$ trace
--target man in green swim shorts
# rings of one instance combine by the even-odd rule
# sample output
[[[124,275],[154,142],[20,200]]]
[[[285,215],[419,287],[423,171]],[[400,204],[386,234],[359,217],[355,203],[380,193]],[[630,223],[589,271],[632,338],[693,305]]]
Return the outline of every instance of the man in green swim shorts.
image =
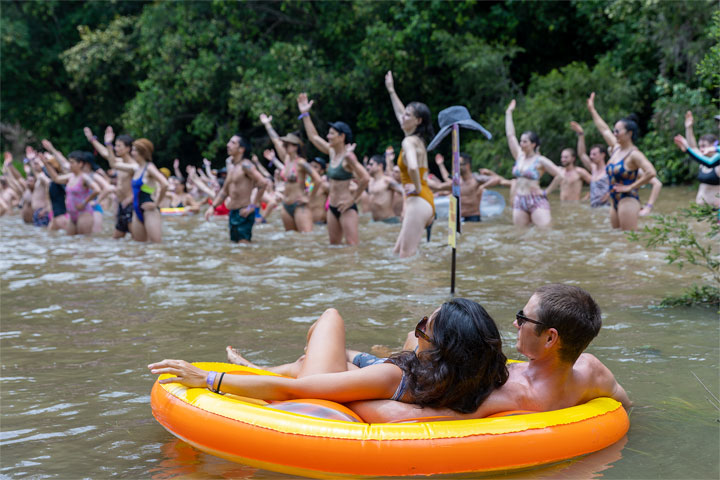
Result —
[[[252,198],[261,199],[265,190],[269,185],[269,181],[262,176],[250,159],[251,143],[237,134],[232,136],[227,145],[228,160],[231,160],[232,164],[228,171],[227,176],[222,188],[215,197],[210,208],[205,213],[205,218],[209,219],[215,209],[227,200],[226,206],[229,211],[229,222],[230,238],[232,242],[250,243],[252,235],[252,228],[255,222],[255,213],[256,205],[252,203]]]

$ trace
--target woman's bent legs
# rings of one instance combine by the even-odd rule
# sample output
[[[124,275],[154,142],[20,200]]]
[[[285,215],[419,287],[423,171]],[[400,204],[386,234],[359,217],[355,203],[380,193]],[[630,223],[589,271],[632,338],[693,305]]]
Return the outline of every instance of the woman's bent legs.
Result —
[[[394,250],[395,254],[402,258],[410,256],[415,254],[419,245],[426,227],[431,223],[433,216],[433,210],[431,205],[425,200],[419,197],[409,197],[406,200],[402,225]]]

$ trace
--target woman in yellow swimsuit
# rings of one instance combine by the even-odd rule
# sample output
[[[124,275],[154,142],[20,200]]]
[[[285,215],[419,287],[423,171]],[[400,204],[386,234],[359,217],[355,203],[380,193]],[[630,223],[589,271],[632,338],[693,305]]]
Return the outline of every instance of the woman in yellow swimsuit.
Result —
[[[407,257],[415,254],[425,229],[432,224],[435,212],[434,207],[433,195],[427,183],[428,167],[426,141],[434,135],[429,108],[425,104],[418,102],[412,102],[405,107],[395,92],[392,74],[389,70],[385,77],[385,83],[390,96],[395,115],[405,135],[402,144],[402,149],[397,164],[400,170],[401,181],[406,194],[403,219],[400,233],[396,242],[394,250],[395,254],[401,257]]]

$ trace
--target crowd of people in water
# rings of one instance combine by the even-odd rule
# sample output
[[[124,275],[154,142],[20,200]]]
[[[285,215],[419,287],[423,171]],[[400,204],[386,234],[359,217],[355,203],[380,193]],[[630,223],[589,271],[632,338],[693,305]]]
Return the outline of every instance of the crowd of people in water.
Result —
[[[75,150],[66,155],[44,138],[41,150],[26,146],[23,173],[14,167],[12,155],[6,151],[0,181],[0,216],[20,212],[25,223],[69,233],[89,235],[101,231],[104,212],[115,212],[114,239],[129,235],[136,241],[162,242],[162,215],[203,214],[207,218],[227,215],[231,242],[251,242],[253,225],[266,221],[278,210],[285,229],[308,233],[315,228],[326,228],[330,245],[358,244],[358,214],[369,213],[373,221],[400,225],[394,252],[402,258],[413,255],[436,217],[436,199],[451,194],[453,182],[442,155],[433,157],[441,175],[431,175],[427,146],[434,134],[430,109],[420,101],[403,104],[396,92],[391,71],[384,78],[394,114],[404,135],[397,159],[393,148],[358,159],[351,126],[343,121],[330,122],[326,137],[319,134],[311,117],[313,103],[304,92],[297,97],[297,106],[306,137],[324,157],[308,158],[301,132],[278,134],[272,126],[273,116],[263,113],[258,119],[267,131],[271,146],[256,156],[246,135],[235,134],[228,140],[226,166],[216,171],[206,158],[199,166],[189,165],[181,172],[179,159],[174,161],[173,170],[153,164],[153,144],[149,139],[116,134],[110,125],[99,139],[89,127],[83,131],[93,151]],[[563,149],[559,165],[540,153],[540,140],[536,132],[526,131],[517,138],[513,118],[517,102],[512,99],[505,112],[505,127],[509,151],[515,161],[510,180],[484,167],[474,172],[469,154],[460,153],[460,216],[463,222],[481,222],[480,206],[484,192],[495,186],[509,187],[514,225],[549,228],[552,220],[548,195],[558,188],[561,202],[588,201],[592,208],[608,208],[612,228],[636,230],[639,217],[650,214],[662,187],[652,163],[636,145],[639,133],[634,115],[616,121],[611,129],[596,110],[594,92],[587,100],[587,108],[605,143],[586,146],[583,128],[574,120],[568,125],[577,135],[577,145]],[[699,163],[697,203],[720,207],[720,165],[717,135],[708,132],[695,141],[692,112],[686,112],[685,134],[674,137],[678,147]],[[649,183],[652,188],[645,204],[640,200],[638,189]],[[546,189],[539,180],[546,172],[554,178]],[[107,160],[108,170],[97,167],[96,154]],[[583,197],[583,185],[589,185],[589,193]]]

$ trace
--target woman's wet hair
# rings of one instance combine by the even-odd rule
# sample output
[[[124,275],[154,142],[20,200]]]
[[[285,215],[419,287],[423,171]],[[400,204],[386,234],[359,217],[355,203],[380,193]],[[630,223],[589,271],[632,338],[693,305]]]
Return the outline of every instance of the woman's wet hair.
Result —
[[[141,138],[133,141],[133,146],[135,146],[137,152],[148,162],[152,162],[152,155],[154,151],[154,146],[151,141],[145,138]]]
[[[534,151],[537,151],[540,146],[540,139],[538,135],[535,132],[531,131],[524,131],[521,136],[526,134],[530,142],[535,144]]]
[[[411,102],[406,106],[412,109],[414,116],[421,119],[421,122],[413,133],[421,138],[427,143],[433,138],[435,134],[432,122],[430,109],[426,104],[419,102]]]
[[[404,352],[391,356],[389,361],[402,369],[407,379],[407,389],[413,403],[434,408],[449,408],[461,413],[473,413],[493,391],[504,384],[508,379],[507,360],[502,351],[502,341],[495,322],[480,304],[466,299],[458,298],[444,303],[433,318],[431,337],[432,341],[427,350],[418,353]]]
[[[634,143],[639,137],[638,117],[634,114],[631,114],[626,117],[620,120],[623,124],[626,129],[631,132],[631,138]]]

